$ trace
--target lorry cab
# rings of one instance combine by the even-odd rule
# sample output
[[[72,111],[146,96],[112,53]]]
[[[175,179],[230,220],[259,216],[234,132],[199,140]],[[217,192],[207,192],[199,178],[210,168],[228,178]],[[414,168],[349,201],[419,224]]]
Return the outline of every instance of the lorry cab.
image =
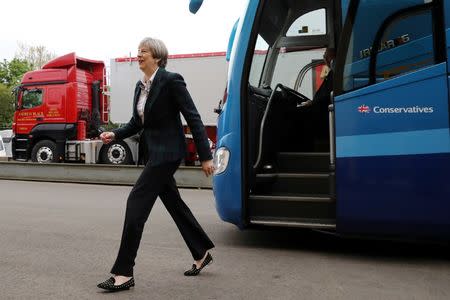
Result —
[[[13,159],[29,160],[40,162],[54,162],[68,160],[81,160],[79,148],[84,146],[71,141],[81,141],[97,137],[99,133],[99,125],[108,123],[108,107],[106,98],[102,94],[104,79],[104,64],[100,61],[94,61],[77,57],[74,52],[48,62],[41,70],[28,72],[24,75],[20,86],[16,88],[16,107],[13,126],[14,135],[13,142]]]
[[[447,54],[449,49],[446,31],[449,27],[450,1],[372,1],[368,0],[330,1],[250,0],[238,24],[231,53],[227,92],[218,121],[218,138],[215,159],[217,169],[213,183],[217,209],[221,218],[242,228],[256,226],[291,226],[334,230],[341,234],[354,235],[370,234],[383,236],[450,237],[450,186],[448,182],[450,159],[449,111]],[[316,92],[328,76],[332,74],[330,96],[324,101],[317,101]],[[336,55],[326,68],[321,58],[326,49],[332,49]]]

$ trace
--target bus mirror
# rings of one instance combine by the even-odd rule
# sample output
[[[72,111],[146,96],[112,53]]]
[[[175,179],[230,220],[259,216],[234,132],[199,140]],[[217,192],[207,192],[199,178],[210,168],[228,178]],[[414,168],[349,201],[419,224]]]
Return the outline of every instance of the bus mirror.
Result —
[[[191,0],[189,5],[189,9],[192,14],[195,14],[200,8],[203,2],[203,0]]]
[[[230,59],[232,49],[234,41],[235,35],[239,21],[239,19],[237,19],[237,20],[233,26],[229,39],[226,55],[226,61],[229,61]]]

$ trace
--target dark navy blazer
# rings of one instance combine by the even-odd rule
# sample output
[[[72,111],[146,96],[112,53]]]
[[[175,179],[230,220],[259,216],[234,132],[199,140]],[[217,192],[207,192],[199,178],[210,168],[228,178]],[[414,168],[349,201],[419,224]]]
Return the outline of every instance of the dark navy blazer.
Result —
[[[211,151],[205,129],[200,116],[188,91],[184,80],[182,76],[176,73],[169,72],[160,67],[154,77],[144,110],[144,123],[143,125],[137,111],[137,103],[139,99],[141,91],[141,85],[140,80],[136,85],[134,94],[133,109],[133,113],[129,122],[122,127],[113,130],[116,139],[123,139],[131,136],[141,131],[141,142],[145,143],[146,155],[152,166],[184,159],[186,152],[186,143],[181,120],[180,113],[182,113],[192,133],[200,160],[203,161],[212,159]]]

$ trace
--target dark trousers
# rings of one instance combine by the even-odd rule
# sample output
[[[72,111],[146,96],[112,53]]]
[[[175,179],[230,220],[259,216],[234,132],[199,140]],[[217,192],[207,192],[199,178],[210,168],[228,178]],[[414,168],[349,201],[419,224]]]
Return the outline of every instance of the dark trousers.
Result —
[[[133,188],[128,198],[127,203],[124,226],[118,255],[113,267],[111,273],[116,275],[133,276],[133,268],[135,264],[135,260],[145,224],[158,195],[175,222],[192,255],[195,260],[201,259],[205,254],[207,250],[215,246],[203,230],[195,218],[190,210],[181,198],[173,176],[178,167],[180,162],[178,161],[155,166],[147,163],[142,173]]]

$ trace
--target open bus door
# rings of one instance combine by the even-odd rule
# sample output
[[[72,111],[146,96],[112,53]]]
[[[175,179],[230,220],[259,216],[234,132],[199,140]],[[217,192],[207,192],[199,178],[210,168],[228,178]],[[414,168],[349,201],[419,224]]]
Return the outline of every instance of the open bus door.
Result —
[[[335,91],[336,179],[337,207],[337,229],[339,233],[352,234],[367,233],[386,236],[397,236],[448,237],[450,232],[450,185],[448,181],[450,172],[449,99],[443,1],[384,0],[380,1],[354,0],[350,3],[338,51],[338,58],[336,64]]]

